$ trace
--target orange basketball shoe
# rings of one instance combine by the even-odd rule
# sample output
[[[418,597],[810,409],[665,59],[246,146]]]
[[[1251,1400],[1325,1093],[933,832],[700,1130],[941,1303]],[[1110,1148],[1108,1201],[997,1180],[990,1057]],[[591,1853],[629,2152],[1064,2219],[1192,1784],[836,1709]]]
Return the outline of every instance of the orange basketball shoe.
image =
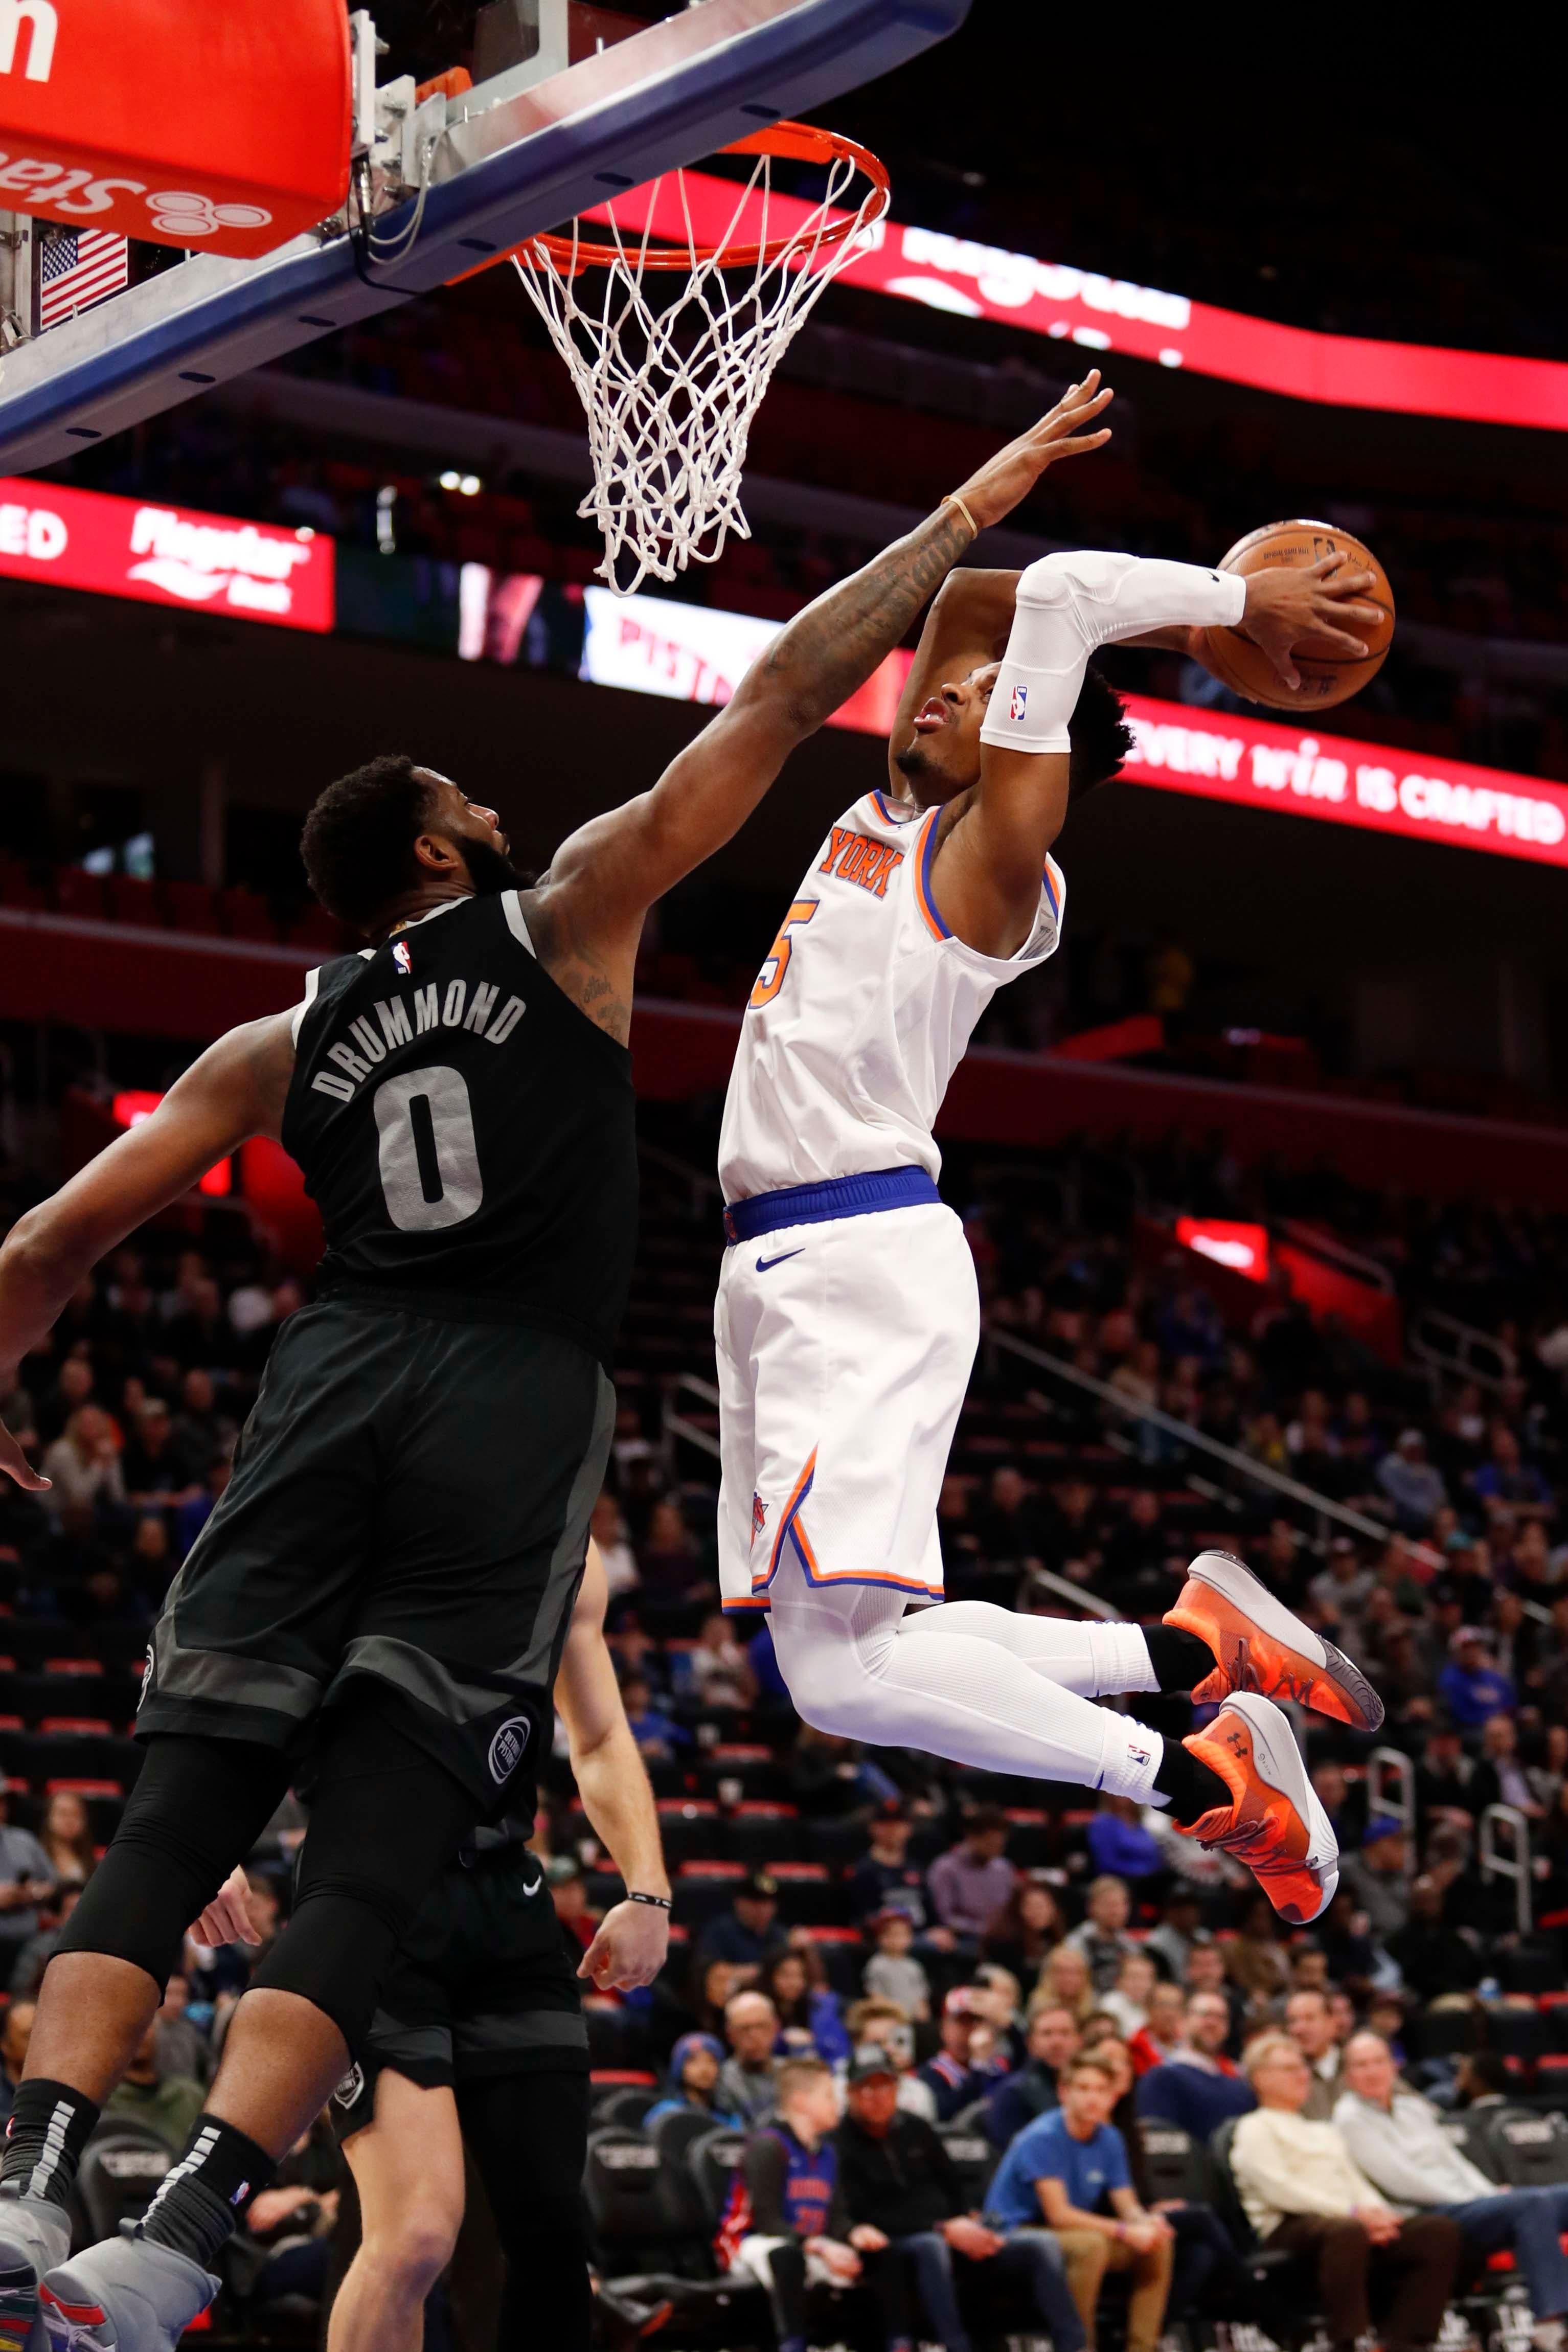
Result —
[[[1375,1732],[1384,1722],[1384,1704],[1354,1663],[1281,1603],[1239,1559],[1212,1549],[1200,1554],[1189,1563],[1185,1586],[1163,1622],[1197,1635],[1214,1652],[1217,1666],[1191,1693],[1195,1702],[1216,1701],[1231,1693],[1249,1692],[1277,1700],[1291,1699],[1364,1732]]]
[[[1329,1820],[1312,1788],[1287,1717],[1267,1698],[1240,1694],[1226,1699],[1214,1721],[1182,1744],[1223,1780],[1234,1798],[1229,1809],[1217,1807],[1177,1829],[1207,1848],[1218,1848],[1243,1863],[1253,1874],[1277,1912],[1291,1925],[1305,1925],[1321,1915],[1333,1898],[1339,1881],[1339,1849]]]

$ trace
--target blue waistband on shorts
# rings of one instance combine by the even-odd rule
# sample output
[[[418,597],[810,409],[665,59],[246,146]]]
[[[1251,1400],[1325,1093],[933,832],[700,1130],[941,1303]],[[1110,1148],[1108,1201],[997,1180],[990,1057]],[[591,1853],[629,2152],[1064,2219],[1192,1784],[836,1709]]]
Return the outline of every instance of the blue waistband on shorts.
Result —
[[[873,1213],[903,1206],[940,1203],[941,1196],[934,1181],[924,1169],[904,1166],[779,1190],[729,1204],[724,1211],[725,1235],[729,1244],[742,1243],[787,1227]]]

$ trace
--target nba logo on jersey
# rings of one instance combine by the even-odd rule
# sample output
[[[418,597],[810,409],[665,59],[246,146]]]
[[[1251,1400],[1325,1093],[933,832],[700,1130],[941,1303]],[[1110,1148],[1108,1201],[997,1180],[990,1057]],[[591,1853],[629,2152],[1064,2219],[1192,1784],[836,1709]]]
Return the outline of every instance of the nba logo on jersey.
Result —
[[[766,1518],[767,1507],[758,1495],[753,1495],[751,1519],[753,1547],[763,1531]]]
[[[1024,684],[1015,684],[1011,689],[1009,706],[1009,719],[1015,722],[1021,721],[1026,715],[1028,688]]]
[[[413,967],[411,949],[406,941],[399,940],[393,945],[393,956],[394,963],[400,971],[406,976],[411,975]]]

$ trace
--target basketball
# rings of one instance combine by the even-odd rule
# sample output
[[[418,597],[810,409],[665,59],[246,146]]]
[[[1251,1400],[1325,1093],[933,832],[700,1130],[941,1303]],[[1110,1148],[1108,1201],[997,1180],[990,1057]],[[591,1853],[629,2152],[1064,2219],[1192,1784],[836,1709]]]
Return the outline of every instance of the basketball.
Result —
[[[1371,681],[1385,659],[1394,631],[1395,608],[1389,581],[1374,553],[1354,535],[1325,523],[1300,519],[1260,527],[1234,544],[1218,568],[1248,575],[1270,566],[1308,567],[1328,555],[1343,553],[1355,567],[1372,572],[1375,583],[1362,599],[1380,605],[1385,617],[1377,629],[1367,635],[1367,655],[1360,660],[1326,649],[1314,655],[1312,639],[1304,639],[1293,656],[1301,683],[1293,692],[1286,688],[1266,654],[1233,627],[1209,628],[1205,634],[1208,661],[1234,692],[1254,702],[1287,710],[1322,710],[1346,700]]]

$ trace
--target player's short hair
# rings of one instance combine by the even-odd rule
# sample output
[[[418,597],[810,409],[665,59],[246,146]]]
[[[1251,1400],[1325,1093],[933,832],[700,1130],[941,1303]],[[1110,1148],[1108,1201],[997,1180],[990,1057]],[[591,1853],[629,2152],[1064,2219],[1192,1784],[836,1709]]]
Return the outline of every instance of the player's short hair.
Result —
[[[1091,790],[1115,778],[1134,746],[1133,731],[1126,722],[1124,699],[1092,665],[1086,669],[1082,687],[1069,722],[1070,747],[1069,806]]]
[[[323,906],[340,919],[363,932],[414,880],[413,843],[430,818],[434,793],[425,771],[408,754],[383,754],[333,782],[318,797],[307,816],[299,845],[309,886]]]

